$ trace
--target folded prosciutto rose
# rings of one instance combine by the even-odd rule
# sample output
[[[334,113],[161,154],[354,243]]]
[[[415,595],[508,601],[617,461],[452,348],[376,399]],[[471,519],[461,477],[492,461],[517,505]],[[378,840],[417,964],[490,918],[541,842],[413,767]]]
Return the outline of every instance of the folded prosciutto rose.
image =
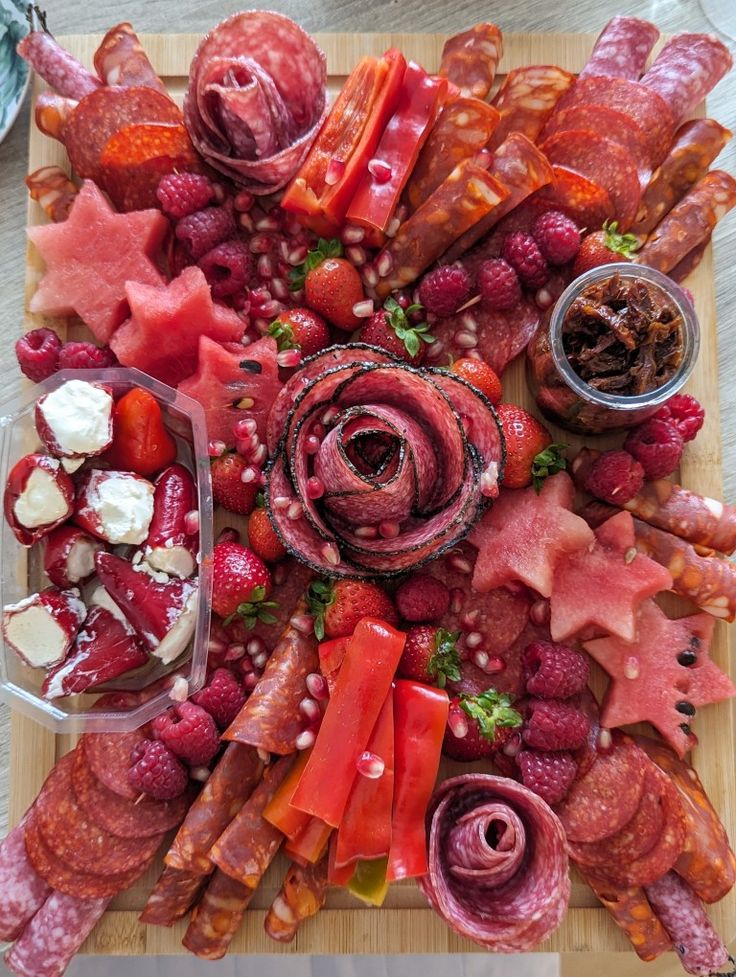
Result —
[[[184,107],[185,124],[196,148],[212,166],[255,194],[270,194],[283,187],[299,168],[323,120],[326,104],[326,56],[308,34],[288,17],[274,12],[256,10],[235,14],[222,22],[203,38],[192,61]]]
[[[389,576],[407,571],[445,551],[463,538],[497,492],[505,455],[502,434],[492,405],[474,388],[446,370],[413,368],[377,348],[355,344],[330,348],[307,361],[280,392],[269,415],[268,446],[271,457],[266,496],[271,519],[287,550],[319,572],[335,577]]]

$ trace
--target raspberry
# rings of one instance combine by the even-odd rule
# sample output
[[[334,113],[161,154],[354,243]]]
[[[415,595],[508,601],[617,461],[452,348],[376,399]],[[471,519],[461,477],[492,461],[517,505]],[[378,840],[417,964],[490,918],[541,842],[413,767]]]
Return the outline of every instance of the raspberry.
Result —
[[[542,287],[550,277],[550,268],[532,235],[518,231],[505,238],[502,249],[502,256],[516,272],[522,284],[531,289],[537,289]]]
[[[516,757],[520,769],[522,783],[550,805],[556,804],[565,797],[576,775],[577,769],[573,756],[566,752],[555,752],[541,753],[534,750],[523,750]]]
[[[212,295],[217,298],[225,298],[245,290],[252,273],[252,258],[248,247],[243,241],[232,239],[219,244],[200,258],[198,263],[211,287]]]
[[[587,683],[589,672],[588,662],[581,653],[564,645],[539,640],[528,645],[523,654],[523,666],[527,692],[535,696],[546,698],[566,699],[583,689]]]
[[[651,480],[668,477],[677,467],[682,455],[684,444],[683,439],[677,427],[667,421],[651,418],[629,433],[624,443],[624,447],[643,467],[645,477]]]
[[[471,284],[469,275],[465,268],[460,265],[449,265],[440,267],[425,276],[419,288],[419,301],[425,308],[427,312],[440,316],[449,316],[456,312],[467,300],[470,294]]]
[[[156,195],[165,214],[174,219],[178,220],[204,208],[212,199],[214,195],[214,188],[209,178],[201,174],[186,173],[172,173],[162,177],[157,188]]]
[[[531,229],[531,233],[545,259],[552,265],[563,265],[575,258],[580,248],[580,232],[573,220],[566,215],[558,211],[548,211],[537,218]]]
[[[481,295],[482,303],[488,308],[494,310],[508,310],[517,306],[521,300],[521,288],[518,275],[508,262],[499,258],[485,261],[480,265],[477,276],[478,288]]]
[[[116,356],[109,347],[98,347],[88,342],[68,342],[63,344],[59,354],[59,369],[102,369],[115,366],[118,362]]]
[[[153,722],[154,734],[177,756],[194,766],[207,764],[219,749],[219,733],[212,717],[202,706],[187,702],[183,702],[170,711],[159,716]]]
[[[424,574],[415,574],[400,585],[395,594],[395,602],[400,615],[407,621],[412,622],[434,621],[442,617],[448,611],[450,600],[449,590],[442,581],[430,575]]]
[[[178,221],[175,232],[177,238],[186,244],[193,258],[197,261],[218,245],[235,236],[236,228],[231,208],[224,207],[209,207],[192,213]]]
[[[158,800],[170,800],[181,795],[187,787],[188,779],[187,770],[166,745],[160,741],[144,739],[133,750],[131,756],[132,765],[128,772],[129,783],[137,790]]]
[[[652,416],[656,419],[663,420],[677,427],[683,441],[688,442],[694,439],[703,425],[705,417],[704,409],[696,398],[688,394],[676,394],[671,398]]]
[[[245,702],[246,696],[242,687],[231,671],[226,668],[217,668],[207,686],[192,697],[192,702],[206,710],[217,724],[220,729],[224,730],[235,718]]]
[[[58,336],[53,330],[46,328],[40,328],[28,332],[16,342],[15,347],[16,356],[22,373],[29,379],[35,382],[41,382],[55,373],[59,368],[58,363],[59,353],[62,344]]]
[[[585,714],[570,704],[561,701],[537,699],[529,703],[527,717],[522,734],[524,740],[530,747],[544,751],[573,750],[583,745],[589,733],[589,721]]]
[[[623,505],[630,501],[641,489],[644,479],[644,470],[641,464],[625,450],[610,450],[602,453],[594,462],[585,482],[585,487],[588,492],[600,500],[617,505]]]

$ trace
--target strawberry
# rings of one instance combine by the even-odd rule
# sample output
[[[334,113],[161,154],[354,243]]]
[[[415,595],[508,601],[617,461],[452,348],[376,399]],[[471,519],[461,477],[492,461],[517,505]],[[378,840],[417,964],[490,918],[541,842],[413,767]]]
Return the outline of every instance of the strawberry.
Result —
[[[265,507],[263,494],[259,493],[256,502],[256,508],[251,512],[248,522],[248,540],[250,548],[265,562],[278,562],[286,556],[286,550],[273,527],[270,517]]]
[[[359,341],[383,349],[415,366],[423,362],[426,352],[424,344],[431,344],[436,340],[429,332],[429,327],[425,322],[414,326],[408,319],[413,313],[421,311],[422,306],[417,304],[410,305],[405,311],[394,298],[389,297],[381,310],[373,314],[361,328],[358,337]]]
[[[348,636],[352,634],[358,622],[365,617],[377,618],[394,625],[398,619],[394,605],[390,597],[376,583],[356,580],[340,580],[335,582],[319,580],[311,584],[308,593],[310,611],[314,618],[314,633],[319,640]]]
[[[512,697],[506,693],[500,693],[493,689],[474,696],[463,694],[450,700],[448,723],[443,742],[443,752],[452,759],[468,762],[486,758],[503,749],[515,730],[522,725],[522,715],[512,707]]]
[[[572,274],[574,278],[593,268],[612,263],[631,260],[633,253],[639,248],[639,242],[634,234],[620,234],[617,229],[617,222],[605,222],[600,231],[596,231],[588,235],[583,239],[572,269]]]
[[[214,612],[223,619],[226,627],[236,615],[242,618],[248,628],[254,627],[257,620],[272,624],[277,621],[267,609],[277,605],[266,600],[272,589],[272,581],[268,569],[259,557],[250,549],[238,543],[222,542],[214,546],[213,553],[213,587],[211,605]]]
[[[244,470],[249,467],[249,462],[242,456],[234,452],[226,452],[212,460],[211,467],[212,490],[214,501],[228,511],[246,515],[253,511],[260,484],[256,481],[244,483],[241,477]]]
[[[291,271],[290,288],[295,291],[304,288],[307,305],[338,328],[351,333],[360,325],[360,320],[353,314],[353,306],[365,300],[361,278],[355,267],[342,257],[342,246],[338,240],[330,241],[320,238],[316,249],[309,252],[304,263]]]
[[[290,349],[300,349],[304,358],[314,355],[327,347],[331,341],[328,327],[322,318],[309,308],[292,308],[284,311],[274,320],[269,329],[269,333],[277,342],[279,351],[284,351]]]
[[[447,681],[461,681],[460,661],[456,646],[460,633],[425,625],[411,627],[407,633],[406,641],[397,672],[402,677],[444,688]]]
[[[501,382],[495,372],[485,361],[462,356],[451,365],[451,372],[472,385],[489,399],[494,406],[500,402],[502,394]]]
[[[539,493],[544,478],[566,468],[566,460],[562,452],[565,446],[561,444],[553,444],[550,433],[538,420],[518,405],[507,403],[499,405],[496,409],[506,442],[506,462],[504,472],[503,485],[507,488],[524,488],[534,483],[535,488]]]

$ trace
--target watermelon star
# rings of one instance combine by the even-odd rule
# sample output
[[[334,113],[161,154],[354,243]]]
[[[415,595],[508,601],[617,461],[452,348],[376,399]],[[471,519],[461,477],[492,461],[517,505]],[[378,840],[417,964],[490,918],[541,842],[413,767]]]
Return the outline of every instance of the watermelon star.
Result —
[[[124,283],[131,281],[154,286],[162,286],[165,280],[153,260],[169,227],[168,221],[160,211],[153,209],[121,214],[115,212],[94,182],[86,180],[65,222],[27,228],[28,235],[46,264],[46,270],[29,304],[30,312],[56,316],[78,315],[101,343],[107,343],[128,312]]]
[[[668,571],[659,564],[636,551],[633,520],[629,512],[619,512],[595,530],[595,546],[568,554],[556,568],[550,603],[551,612],[550,631],[554,641],[564,641],[591,626],[630,642],[636,639],[636,611],[643,601],[672,586],[672,579]]]
[[[736,686],[708,656],[715,620],[711,615],[702,613],[674,620],[669,619],[653,601],[649,600],[641,608],[639,614],[639,639],[632,645],[615,636],[584,642],[584,648],[612,677],[604,701],[600,725],[609,728],[644,721],[651,723],[673,747],[681,758],[698,742],[690,727],[697,708],[736,695]]]
[[[594,534],[585,521],[571,511],[575,489],[569,475],[561,472],[546,479],[538,495],[534,488],[502,491],[500,496],[471,533],[469,540],[479,551],[471,584],[477,592],[486,592],[514,581],[520,581],[547,598],[551,595],[556,564],[564,555],[588,547],[594,540]]]
[[[109,343],[122,365],[135,367],[172,386],[191,375],[197,367],[199,337],[205,336],[222,343],[240,341],[244,331],[244,323],[234,310],[214,303],[205,275],[198,266],[184,268],[179,276],[162,288],[133,282],[126,283],[125,290],[132,316],[118,328]]]

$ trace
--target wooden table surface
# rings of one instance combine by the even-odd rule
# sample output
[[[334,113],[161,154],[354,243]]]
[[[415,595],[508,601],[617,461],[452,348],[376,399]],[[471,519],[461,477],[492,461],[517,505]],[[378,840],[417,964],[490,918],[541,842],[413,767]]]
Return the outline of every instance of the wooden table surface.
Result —
[[[363,0],[271,0],[266,6],[289,15],[310,31],[410,31],[453,32],[482,19],[495,19],[505,31],[597,31],[615,12],[640,16],[654,20],[663,32],[713,29],[697,0],[620,0],[565,0],[555,4],[545,0],[506,0],[494,9],[479,0],[375,0],[370,5]],[[26,199],[24,184],[29,120],[25,111],[0,149],[0,268],[3,272],[0,311],[0,415],[12,410],[18,389],[18,372],[12,348],[22,326],[25,241],[24,226]],[[96,0],[95,4],[83,5],[64,0],[46,0],[49,28],[56,34],[98,32],[125,18],[140,32],[202,32],[242,6],[229,0],[227,4],[206,0],[161,0],[145,3],[141,0]],[[732,271],[736,255],[736,217],[732,213],[714,235],[715,243],[719,347],[719,382],[721,397],[725,500],[736,499],[736,359],[729,350],[736,339],[736,277]],[[709,101],[709,114],[736,131],[736,73],[721,83]],[[611,974],[645,973],[653,977],[682,973],[672,959],[644,968],[632,957],[613,956],[602,969]],[[7,819],[7,781],[8,709],[0,705],[0,830]],[[587,953],[565,961],[566,977],[590,972],[591,965],[605,964]],[[717,164],[736,174],[736,146],[729,146]],[[715,0],[726,8],[734,0]]]

